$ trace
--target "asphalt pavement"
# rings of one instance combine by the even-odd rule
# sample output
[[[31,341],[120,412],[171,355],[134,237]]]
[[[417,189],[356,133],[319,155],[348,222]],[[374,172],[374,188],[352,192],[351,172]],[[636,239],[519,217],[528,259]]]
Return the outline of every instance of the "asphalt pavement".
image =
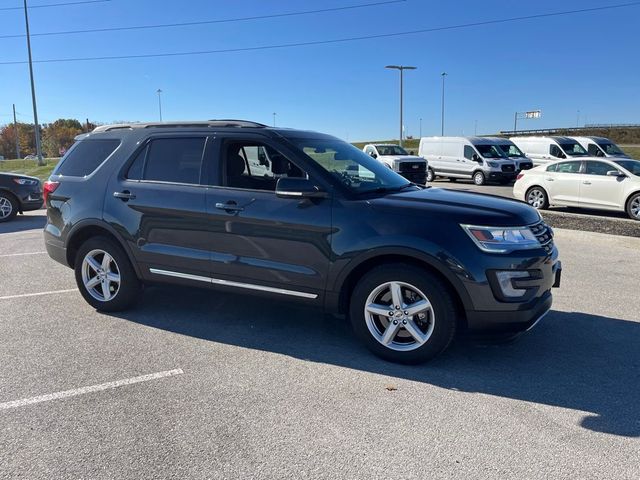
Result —
[[[640,239],[558,229],[555,235],[564,267],[562,288],[556,290],[553,310],[540,325],[513,344],[491,345],[461,340],[435,361],[411,368],[376,359],[355,340],[346,321],[313,310],[278,302],[187,288],[147,287],[137,308],[124,314],[96,313],[76,292],[72,271],[50,260],[44,252],[38,211],[0,227],[0,478],[48,479],[235,478],[417,478],[576,478],[639,479],[640,475],[640,317],[637,310]]]

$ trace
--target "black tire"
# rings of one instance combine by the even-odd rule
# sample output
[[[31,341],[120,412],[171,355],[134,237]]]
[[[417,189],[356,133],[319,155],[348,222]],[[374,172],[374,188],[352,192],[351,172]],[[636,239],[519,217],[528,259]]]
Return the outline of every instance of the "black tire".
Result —
[[[15,218],[17,214],[19,209],[19,205],[17,199],[11,194],[0,190],[0,208],[4,208],[0,212],[0,223],[9,221]],[[11,209],[7,215],[7,209]]]
[[[428,168],[427,173],[426,182],[428,183],[433,181],[437,178],[436,177],[435,173],[432,168]]]
[[[77,285],[84,299],[98,311],[113,312],[125,310],[133,306],[139,298],[141,291],[141,284],[126,254],[121,247],[109,238],[99,236],[91,238],[81,245],[76,256],[74,263],[75,276]],[[120,278],[120,283],[112,298],[107,301],[97,299],[90,293],[83,280],[83,263],[87,254],[97,250],[105,252],[115,261],[117,272]]]
[[[541,187],[537,186],[533,186],[526,191],[525,198],[525,202],[536,209],[543,210],[549,208],[549,200],[548,195],[545,189]]]
[[[626,207],[626,211],[629,217],[634,220],[640,221],[640,205],[640,191],[630,196],[627,202]]]
[[[484,173],[481,171],[475,171],[472,178],[474,184],[480,186],[485,184],[486,183],[486,179]]]
[[[376,355],[388,361],[407,364],[421,363],[434,358],[448,347],[455,335],[457,322],[457,310],[454,298],[442,281],[438,277],[427,271],[411,265],[400,263],[381,265],[363,276],[352,293],[350,301],[350,319],[355,335]],[[382,344],[369,329],[365,308],[369,295],[374,293],[378,288],[388,282],[399,282],[415,287],[427,297],[432,307],[426,321],[429,327],[422,323],[424,329],[432,328],[430,335],[422,345],[407,351],[399,351]],[[408,331],[400,326],[391,343],[393,345],[401,345],[394,340],[401,335],[408,335]],[[384,321],[391,325],[389,318],[385,315],[375,317],[377,321]],[[414,318],[418,323],[425,320],[417,320],[417,314]],[[408,290],[404,290],[404,295],[408,294]],[[391,311],[394,305],[389,305]],[[382,335],[384,331],[377,334]]]

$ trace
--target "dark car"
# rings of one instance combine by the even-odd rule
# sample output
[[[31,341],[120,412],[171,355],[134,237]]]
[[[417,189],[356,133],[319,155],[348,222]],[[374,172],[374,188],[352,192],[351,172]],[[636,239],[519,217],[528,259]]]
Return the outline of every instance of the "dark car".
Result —
[[[164,283],[206,287],[258,295],[271,299],[289,299],[348,315],[357,336],[375,353],[392,361],[413,362],[427,360],[447,348],[457,330],[511,334],[529,329],[549,311],[552,302],[551,287],[559,281],[560,265],[550,230],[535,209],[522,202],[489,196],[415,185],[354,147],[331,136],[313,132],[275,128],[244,121],[211,121],[182,124],[161,123],[102,126],[82,136],[62,159],[45,185],[48,220],[45,229],[46,248],[52,258],[74,269],[78,287],[89,304],[104,312],[130,308],[139,297],[143,283]]]
[[[34,177],[17,174],[7,173],[0,173],[0,222],[5,222],[14,218],[17,214],[41,208],[43,204],[42,185],[39,179]]]

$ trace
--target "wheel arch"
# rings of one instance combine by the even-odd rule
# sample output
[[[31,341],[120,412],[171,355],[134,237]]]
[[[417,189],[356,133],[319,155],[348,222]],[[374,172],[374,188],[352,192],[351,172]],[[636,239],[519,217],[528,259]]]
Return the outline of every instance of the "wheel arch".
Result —
[[[406,263],[423,268],[442,280],[444,286],[449,290],[459,307],[459,317],[461,321],[466,322],[464,311],[473,308],[471,300],[459,279],[436,259],[424,253],[409,249],[396,249],[390,248],[382,250],[370,252],[353,262],[349,269],[341,273],[334,285],[335,291],[340,292],[337,301],[336,310],[341,313],[347,312],[350,298],[354,288],[361,277],[378,266],[391,263]]]
[[[624,211],[627,212],[628,212],[629,204],[632,198],[636,195],[640,194],[640,189],[639,189],[629,193],[624,203]]]
[[[66,254],[67,264],[74,269],[75,258],[81,245],[89,239],[98,236],[102,236],[110,239],[121,247],[127,256],[138,278],[142,278],[139,269],[130,250],[126,244],[121,238],[113,227],[104,221],[95,219],[83,221],[75,225],[68,234],[66,245]]]

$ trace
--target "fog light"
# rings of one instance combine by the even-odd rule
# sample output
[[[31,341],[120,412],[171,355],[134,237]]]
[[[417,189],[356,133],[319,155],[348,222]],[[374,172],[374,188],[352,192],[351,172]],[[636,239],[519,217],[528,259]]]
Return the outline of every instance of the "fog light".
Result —
[[[510,298],[516,298],[524,296],[528,289],[514,288],[512,281],[514,279],[530,278],[529,272],[525,271],[496,271],[496,277],[501,290],[504,296]]]

